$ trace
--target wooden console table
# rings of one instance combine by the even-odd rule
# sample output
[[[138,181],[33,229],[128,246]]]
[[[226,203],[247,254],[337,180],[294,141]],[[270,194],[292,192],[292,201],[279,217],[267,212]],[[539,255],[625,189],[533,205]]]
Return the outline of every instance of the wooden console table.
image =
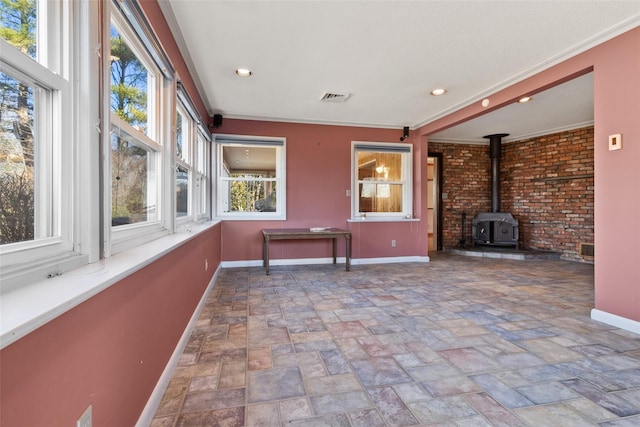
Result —
[[[266,274],[269,275],[269,242],[272,240],[297,240],[320,239],[333,239],[333,264],[336,264],[337,248],[337,238],[344,237],[346,246],[346,271],[350,271],[351,243],[351,233],[346,230],[335,228],[330,228],[320,231],[312,231],[307,228],[293,228],[289,229],[263,229],[263,266],[266,270]]]

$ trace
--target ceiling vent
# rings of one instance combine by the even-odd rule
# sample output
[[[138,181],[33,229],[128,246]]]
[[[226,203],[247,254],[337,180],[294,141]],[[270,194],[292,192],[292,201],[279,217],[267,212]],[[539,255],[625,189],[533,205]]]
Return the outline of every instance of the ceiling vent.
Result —
[[[320,100],[324,102],[330,102],[339,103],[344,102],[349,98],[350,94],[345,94],[335,93],[325,92],[321,98]]]

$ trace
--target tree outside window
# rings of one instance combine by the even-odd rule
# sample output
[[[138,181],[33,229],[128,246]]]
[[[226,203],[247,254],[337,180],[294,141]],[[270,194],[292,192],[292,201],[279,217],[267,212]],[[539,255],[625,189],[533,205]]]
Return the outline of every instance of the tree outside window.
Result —
[[[284,139],[278,138],[263,139],[240,136],[220,135],[215,137],[218,150],[218,169],[217,216],[229,219],[255,219],[274,218],[281,219],[286,218],[285,143]]]
[[[33,86],[4,72],[0,72],[0,244],[5,244],[31,240],[35,239],[35,154],[34,109],[36,100]],[[36,18],[37,10],[35,0],[0,0],[0,36],[19,51],[32,58],[36,57]]]
[[[128,133],[114,129],[112,133],[111,145],[112,207],[112,225],[117,226],[132,223],[147,221],[149,218],[148,214],[156,209],[148,201],[148,174],[152,168],[150,151],[135,134],[139,132],[145,135],[149,134],[148,101],[149,73],[147,69],[116,28],[112,25],[110,30],[111,38],[111,97],[111,111],[120,119],[132,127]]]

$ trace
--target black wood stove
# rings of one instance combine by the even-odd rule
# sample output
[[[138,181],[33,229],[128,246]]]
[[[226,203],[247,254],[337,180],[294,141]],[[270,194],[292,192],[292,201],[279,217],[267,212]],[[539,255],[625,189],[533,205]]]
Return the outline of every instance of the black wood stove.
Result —
[[[483,137],[490,140],[489,152],[491,160],[491,212],[485,212],[479,213],[472,219],[472,227],[473,245],[515,246],[518,250],[519,242],[519,237],[518,222],[511,213],[500,212],[500,170],[501,148],[502,138],[509,134],[494,134]]]

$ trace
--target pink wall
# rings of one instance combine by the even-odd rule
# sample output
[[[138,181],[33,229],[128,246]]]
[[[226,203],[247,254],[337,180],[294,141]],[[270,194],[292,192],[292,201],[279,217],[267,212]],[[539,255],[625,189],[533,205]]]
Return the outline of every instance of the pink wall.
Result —
[[[595,301],[597,309],[640,322],[640,228],[638,224],[640,211],[640,27],[612,42],[596,48],[597,56],[594,67],[595,130]],[[608,151],[608,135],[622,133],[622,149],[618,151]]]
[[[218,225],[157,261],[116,284],[0,351],[1,390],[0,397],[0,426],[73,426],[86,408],[92,405],[94,427],[133,426],[137,420],[220,261],[220,226]],[[209,271],[204,271],[204,259],[209,261]]]
[[[202,235],[191,240],[164,257],[107,289],[0,351],[0,426],[72,426],[87,407],[93,405],[93,426],[130,426],[135,424],[207,286],[221,259],[221,225],[217,225]],[[141,4],[182,80],[203,117],[207,119],[207,113],[156,1],[142,0]],[[209,265],[208,271],[204,271],[205,258]]]
[[[640,181],[640,95],[640,28],[636,28],[491,96],[491,108],[483,109],[478,102],[443,118],[423,126],[417,133],[423,137],[515,101],[519,97],[526,94],[533,94],[587,72],[594,70],[595,156],[595,309],[640,322],[640,229],[637,225],[640,214],[640,198],[638,194]],[[608,134],[623,134],[623,150],[608,152]]]
[[[218,133],[264,136],[286,137],[287,221],[225,221],[223,225],[223,261],[256,260],[262,259],[262,243],[261,230],[265,228],[285,228],[319,226],[329,226],[352,230],[352,258],[412,256],[426,256],[426,221],[360,224],[346,222],[351,214],[351,198],[346,196],[346,190],[351,189],[351,141],[398,142],[402,133],[402,129],[381,129],[354,127],[284,123],[225,119]],[[273,242],[270,246],[270,259],[320,258],[331,256],[331,241],[319,241]],[[418,159],[414,165],[414,175],[419,177],[425,176],[426,148],[414,145],[414,156]],[[414,184],[414,216],[419,217],[423,206],[423,179],[417,178]],[[339,245],[339,256],[344,256],[344,245]],[[395,249],[391,247],[391,239],[398,241]]]

